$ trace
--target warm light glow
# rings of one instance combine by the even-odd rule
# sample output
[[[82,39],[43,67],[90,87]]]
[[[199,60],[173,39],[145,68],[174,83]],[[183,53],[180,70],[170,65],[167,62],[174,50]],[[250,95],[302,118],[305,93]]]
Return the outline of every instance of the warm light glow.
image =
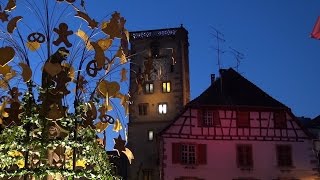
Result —
[[[148,140],[151,141],[152,141],[154,136],[154,132],[150,130],[149,132],[148,130]]]
[[[162,91],[166,93],[172,92],[171,91],[171,83],[169,82],[163,82],[162,85]]]
[[[158,107],[159,113],[160,114],[166,114],[167,112],[167,104],[163,103],[165,104],[159,104],[159,109]]]
[[[148,93],[153,93],[153,83],[146,83],[145,86],[145,92]]]

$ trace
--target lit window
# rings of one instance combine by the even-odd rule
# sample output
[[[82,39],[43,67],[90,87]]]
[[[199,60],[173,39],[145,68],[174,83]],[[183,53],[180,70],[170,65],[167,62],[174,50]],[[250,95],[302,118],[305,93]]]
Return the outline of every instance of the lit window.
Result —
[[[171,83],[169,82],[163,82],[162,85],[162,91],[163,93],[167,93],[171,92]]]
[[[154,136],[154,132],[151,130],[149,130],[148,133],[148,140],[151,141],[153,140]]]
[[[182,144],[181,149],[182,147],[181,160],[182,164],[195,164],[196,162],[196,146],[194,145]]]
[[[148,113],[148,103],[142,103],[138,105],[139,111],[139,115],[147,115]]]
[[[276,146],[277,156],[277,163],[279,167],[291,167],[293,165],[292,160],[292,149],[290,145],[278,145]]]
[[[154,92],[154,90],[153,83],[145,83],[145,92],[146,94],[150,94]]]
[[[166,103],[162,103],[158,105],[158,110],[159,114],[166,114],[167,112],[167,104]]]
[[[251,145],[247,145],[241,144],[242,145],[237,145],[237,163],[238,167],[253,167],[253,162],[252,147]]]

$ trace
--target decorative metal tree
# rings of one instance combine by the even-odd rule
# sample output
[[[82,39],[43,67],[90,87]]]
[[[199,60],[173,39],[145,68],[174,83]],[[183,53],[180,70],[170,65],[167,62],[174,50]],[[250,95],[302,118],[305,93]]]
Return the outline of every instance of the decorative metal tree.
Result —
[[[121,92],[122,83],[126,83],[127,77],[128,32],[124,26],[126,20],[116,12],[112,13],[111,18],[107,21],[98,22],[89,16],[85,7],[85,1],[67,0],[10,0],[0,3],[0,43],[0,91],[1,95],[0,116],[0,179],[29,179],[118,179],[112,172],[112,166],[109,162],[105,150],[106,139],[99,139],[98,134],[104,132],[110,123],[114,125],[113,130],[119,133],[119,137],[115,140],[115,149],[120,153],[125,153],[131,162],[133,156],[130,150],[125,147],[125,143],[120,134],[120,130],[124,131],[122,114],[128,114],[129,94]],[[23,16],[13,14],[23,12]],[[78,29],[75,33],[72,29]],[[121,108],[124,113],[120,112]]]

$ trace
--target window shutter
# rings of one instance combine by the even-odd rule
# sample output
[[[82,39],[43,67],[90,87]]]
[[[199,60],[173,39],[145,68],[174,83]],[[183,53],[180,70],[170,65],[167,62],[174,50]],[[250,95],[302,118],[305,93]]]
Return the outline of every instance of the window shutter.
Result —
[[[274,124],[275,128],[286,128],[287,126],[286,117],[286,113],[283,111],[277,111],[279,112],[274,112]]]
[[[248,164],[249,166],[253,166],[253,157],[252,146],[248,146],[247,149],[248,147]]]
[[[198,121],[198,125],[199,127],[203,126],[203,110],[202,109],[198,109],[197,117]]]
[[[216,110],[214,112],[214,118],[213,116],[214,120],[213,118],[214,124],[215,125],[221,125],[219,114],[219,112],[220,111]]]
[[[250,121],[249,112],[245,111],[240,111],[238,112],[237,113],[237,126],[240,127],[249,127],[250,125]]]
[[[180,152],[181,147],[180,149],[181,145],[178,143],[172,143],[172,163],[175,164],[180,163],[180,157],[181,151]]]
[[[198,144],[197,158],[198,160],[197,159],[198,164],[206,164],[207,162],[207,145],[205,144]]]

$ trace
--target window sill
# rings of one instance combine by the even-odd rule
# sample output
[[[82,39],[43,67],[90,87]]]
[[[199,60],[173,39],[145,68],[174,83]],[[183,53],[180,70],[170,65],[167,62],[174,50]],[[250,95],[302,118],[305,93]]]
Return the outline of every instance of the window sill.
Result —
[[[184,168],[187,169],[196,169],[196,165],[184,165]]]
[[[278,169],[282,172],[289,172],[293,170],[294,169],[296,168],[293,166],[277,166]]]
[[[253,166],[239,166],[238,168],[243,171],[253,171]]]

